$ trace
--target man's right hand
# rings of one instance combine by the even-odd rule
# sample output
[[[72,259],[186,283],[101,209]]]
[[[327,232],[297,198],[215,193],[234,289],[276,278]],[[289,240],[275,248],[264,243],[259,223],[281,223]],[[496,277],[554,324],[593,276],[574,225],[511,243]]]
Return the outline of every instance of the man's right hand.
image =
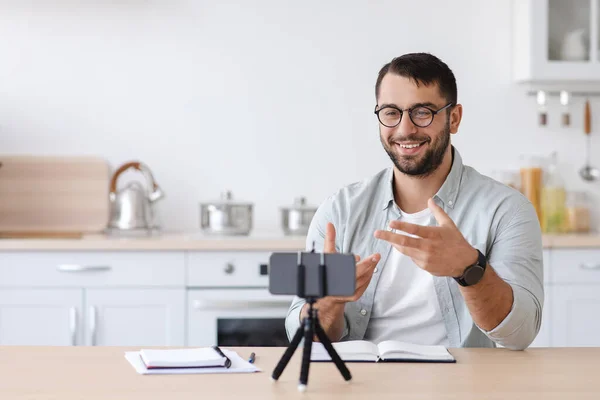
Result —
[[[357,263],[356,266],[356,281],[355,292],[353,296],[345,297],[328,296],[321,299],[315,303],[315,308],[319,309],[319,320],[325,332],[332,341],[339,341],[343,333],[344,321],[344,309],[345,303],[356,301],[362,296],[369,284],[375,267],[380,259],[380,255],[376,253],[365,258],[361,261],[359,255],[355,255]],[[327,223],[323,253],[336,253],[335,240],[336,232],[333,223]],[[308,304],[303,307],[301,314],[301,318],[307,316]]]

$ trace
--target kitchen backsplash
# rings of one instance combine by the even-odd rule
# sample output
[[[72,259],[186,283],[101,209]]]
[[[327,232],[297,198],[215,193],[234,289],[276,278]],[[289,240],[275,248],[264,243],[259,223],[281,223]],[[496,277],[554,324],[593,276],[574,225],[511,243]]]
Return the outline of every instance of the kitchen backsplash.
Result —
[[[310,204],[317,204],[340,187],[373,174],[391,164],[379,141],[376,118],[373,114],[375,81],[379,68],[397,54],[415,51],[432,52],[448,63],[457,76],[460,102],[465,106],[460,132],[452,139],[466,163],[489,175],[498,169],[519,168],[519,155],[559,153],[560,169],[568,190],[586,190],[594,206],[592,228],[599,227],[600,183],[584,183],[577,174],[584,162],[583,99],[574,99],[570,128],[561,128],[559,99],[548,99],[548,126],[539,128],[536,101],[511,81],[510,24],[510,2],[434,1],[428,5],[439,11],[428,16],[426,24],[436,26],[436,30],[427,30],[422,19],[401,17],[407,13],[407,2],[391,2],[385,6],[367,2],[304,2],[296,8],[275,0],[221,2],[180,0],[171,2],[80,2],[60,1],[47,4],[13,1],[0,2],[0,36],[12,39],[0,42],[0,152],[4,154],[68,154],[99,155],[108,159],[114,168],[128,160],[141,160],[149,166],[167,196],[157,205],[165,230],[199,229],[199,202],[217,199],[222,191],[231,190],[236,198],[255,203],[254,232],[280,232],[280,207],[291,205],[296,197],[305,196]],[[592,163],[600,167],[600,123],[594,124],[600,113],[600,103],[592,98]],[[441,36],[432,32],[453,32]]]

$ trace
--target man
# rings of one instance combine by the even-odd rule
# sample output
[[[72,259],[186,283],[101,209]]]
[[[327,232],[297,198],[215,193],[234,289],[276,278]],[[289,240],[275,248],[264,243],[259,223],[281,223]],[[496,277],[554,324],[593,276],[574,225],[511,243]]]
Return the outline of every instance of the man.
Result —
[[[394,165],[364,181],[344,187],[326,200],[319,208],[310,226],[307,238],[307,249],[315,242],[317,251],[354,253],[357,258],[355,295],[350,298],[325,297],[316,303],[323,328],[332,341],[365,339],[375,342],[392,339],[414,343],[452,347],[493,347],[497,344],[512,349],[526,349],[539,332],[543,305],[542,250],[540,226],[532,204],[520,193],[487,177],[464,165],[458,152],[450,143],[450,134],[456,134],[461,121],[463,108],[458,102],[455,76],[445,63],[430,54],[418,53],[395,58],[381,69],[376,84],[376,116],[378,120],[381,143]],[[288,338],[293,335],[308,307],[302,299],[295,298],[285,319]]]

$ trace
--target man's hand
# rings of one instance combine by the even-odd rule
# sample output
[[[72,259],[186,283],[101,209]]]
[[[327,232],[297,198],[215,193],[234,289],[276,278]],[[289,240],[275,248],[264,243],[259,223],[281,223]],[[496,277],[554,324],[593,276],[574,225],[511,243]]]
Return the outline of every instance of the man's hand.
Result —
[[[417,238],[386,231],[378,230],[374,234],[376,238],[385,240],[391,244],[400,252],[408,256],[421,268],[436,276],[443,276],[458,277],[462,275],[466,267],[475,263],[478,258],[477,250],[468,243],[449,216],[430,198],[427,203],[439,225],[438,227],[432,227],[417,225],[399,221],[391,221],[390,227],[419,237]]]
[[[331,341],[339,341],[343,332],[344,320],[344,311],[345,303],[358,300],[363,294],[369,284],[375,267],[380,259],[380,254],[374,254],[360,261],[360,256],[355,255],[356,261],[356,282],[354,295],[349,297],[340,297],[328,296],[321,299],[316,302],[315,306],[319,311],[319,317],[321,325]],[[323,253],[335,253],[335,238],[336,232],[333,224],[327,223]],[[300,314],[301,319],[307,315],[308,304],[305,304]]]
[[[354,295],[349,297],[336,297],[332,296],[328,298],[331,302],[342,303],[356,301],[361,297],[368,286],[372,277],[374,269],[379,261],[381,255],[377,254],[374,254],[360,261],[360,255],[354,255],[357,262],[356,267],[356,282]],[[323,253],[335,253],[335,237],[336,233],[334,225],[331,223],[327,223]]]

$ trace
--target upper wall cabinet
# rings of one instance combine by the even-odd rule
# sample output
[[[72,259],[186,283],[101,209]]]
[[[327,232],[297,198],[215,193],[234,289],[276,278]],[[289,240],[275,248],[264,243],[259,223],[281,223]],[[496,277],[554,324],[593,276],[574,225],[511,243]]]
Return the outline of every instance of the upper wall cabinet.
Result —
[[[600,0],[513,0],[513,75],[517,82],[538,83],[593,82],[600,83],[600,58],[599,41]]]

